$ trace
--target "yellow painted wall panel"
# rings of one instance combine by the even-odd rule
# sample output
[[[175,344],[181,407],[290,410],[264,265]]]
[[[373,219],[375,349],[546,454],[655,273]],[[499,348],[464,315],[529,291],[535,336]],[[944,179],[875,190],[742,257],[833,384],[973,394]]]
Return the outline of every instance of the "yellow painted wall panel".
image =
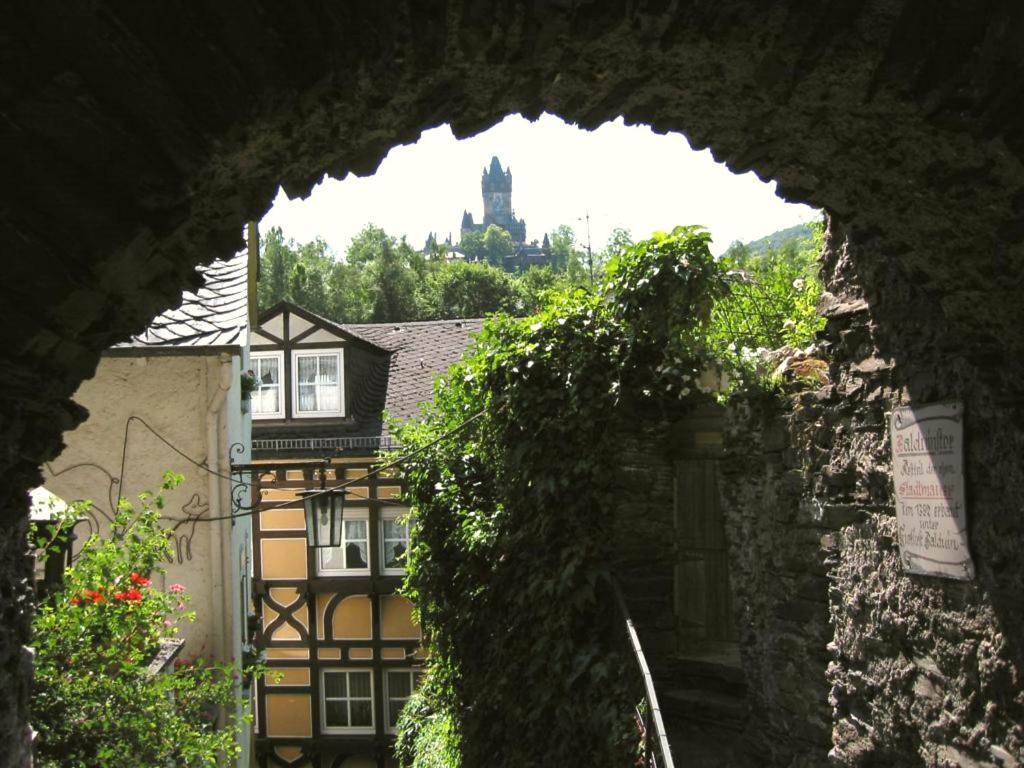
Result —
[[[261,501],[265,503],[270,502],[274,503],[279,502],[293,500],[300,504],[300,498],[296,493],[302,489],[294,488],[265,488],[261,489]]]
[[[303,508],[279,508],[265,511],[259,513],[259,526],[261,530],[305,530],[306,526]]]
[[[282,685],[310,685],[310,668],[289,667],[276,669],[273,673],[267,676],[266,683],[269,686]]]
[[[398,595],[389,595],[381,597],[381,638],[386,639],[419,639],[421,636],[419,628],[412,620],[413,604],[407,599]]]
[[[334,639],[372,639],[372,606],[369,597],[358,595],[346,598],[339,603],[334,611],[331,624],[333,629]]]
[[[308,579],[307,561],[306,557],[307,547],[305,538],[292,538],[290,539],[264,539],[260,542],[261,548],[262,573],[256,577],[269,580],[276,579]]]
[[[402,660],[406,658],[406,651],[402,648],[381,648],[381,657],[385,660]]]
[[[342,657],[342,653],[340,648],[320,648],[318,651],[318,658],[322,660],[340,660]]]
[[[265,718],[267,735],[271,737],[293,737],[308,738],[312,736],[312,717],[311,700],[309,694],[300,694],[268,693],[265,697]]]
[[[300,640],[301,636],[297,629],[293,626],[287,623],[283,623],[274,630],[268,640],[275,642],[280,641],[285,641]]]
[[[298,746],[280,746],[273,748],[276,755],[286,762],[291,763],[299,759],[302,755],[302,748]]]
[[[267,648],[265,651],[265,657],[269,660],[309,659],[309,648]]]
[[[349,658],[356,660],[370,660],[374,658],[373,648],[358,647],[349,648]]]
[[[271,587],[268,592],[270,598],[279,605],[286,609],[299,599],[299,594],[297,589],[293,587]]]

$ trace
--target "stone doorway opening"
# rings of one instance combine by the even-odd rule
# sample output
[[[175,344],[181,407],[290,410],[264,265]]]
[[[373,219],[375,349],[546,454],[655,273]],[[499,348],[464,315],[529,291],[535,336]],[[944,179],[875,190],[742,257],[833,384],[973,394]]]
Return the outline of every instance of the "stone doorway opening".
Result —
[[[0,765],[24,765],[29,745],[28,566],[22,554],[29,488],[39,484],[39,465],[60,451],[61,434],[86,416],[68,400],[79,382],[94,372],[100,352],[175,303],[194,266],[235,250],[243,223],[264,211],[279,182],[294,195],[306,192],[323,173],[371,172],[386,150],[447,119],[459,135],[471,135],[512,111],[535,117],[545,109],[589,127],[620,114],[663,130],[680,130],[733,167],[777,179],[785,196],[825,207],[847,226],[836,230],[829,279],[839,311],[859,300],[870,319],[847,333],[850,368],[873,359],[871,374],[892,370],[894,389],[922,398],[962,397],[983,440],[971,446],[967,464],[978,516],[973,523],[979,582],[963,593],[933,588],[958,616],[979,605],[1020,667],[1022,635],[1019,496],[1024,483],[1019,471],[1022,323],[1018,286],[1024,272],[1020,215],[1024,175],[1017,36],[1022,11],[997,5],[955,8],[939,15],[925,3],[803,4],[672,3],[515,5],[445,2],[275,8],[113,9],[101,6],[11,8],[3,26],[11,32],[4,63],[0,157],[9,179],[1,197],[0,235],[12,250],[5,281],[3,370],[0,567],[5,623],[0,639],[0,738],[10,746]],[[841,414],[829,429],[838,442],[829,482],[853,484],[868,502],[885,481],[842,451],[859,439]],[[839,709],[837,733],[870,761],[874,742],[848,712]],[[891,763],[920,742],[927,727],[901,722],[888,749]],[[847,401],[873,395],[852,377]],[[946,673],[961,681],[959,662]]]

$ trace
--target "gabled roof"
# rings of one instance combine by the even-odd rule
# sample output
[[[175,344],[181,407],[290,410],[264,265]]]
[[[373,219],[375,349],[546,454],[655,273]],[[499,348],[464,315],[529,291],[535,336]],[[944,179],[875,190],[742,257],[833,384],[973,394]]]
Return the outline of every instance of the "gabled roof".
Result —
[[[241,347],[247,343],[248,279],[247,254],[243,252],[230,259],[215,261],[208,266],[200,266],[196,268],[204,283],[194,292],[184,291],[180,305],[157,316],[145,331],[132,337],[130,341],[115,345],[110,351],[114,353],[128,354],[140,351],[186,351],[192,348],[209,352],[210,348]]]
[[[353,354],[346,357],[346,385],[351,407],[343,420],[310,421],[290,419],[283,423],[254,422],[254,451],[292,452],[299,456],[305,451],[345,447],[344,442],[389,437],[388,423],[382,418],[384,413],[401,422],[417,419],[421,412],[420,405],[432,400],[434,379],[459,360],[472,343],[472,335],[481,331],[482,319],[467,319],[388,323],[336,323],[287,302],[282,302],[260,314],[261,326],[255,332],[271,340],[271,349],[284,342],[292,349],[300,348],[308,338],[320,349],[326,340],[320,333],[326,331],[353,348]],[[308,322],[295,338],[291,333],[294,324],[289,320],[286,339],[268,331],[263,326],[285,311]]]
[[[416,418],[420,412],[419,405],[432,400],[434,376],[443,372],[460,359],[471,343],[471,335],[480,332],[483,319],[459,319],[415,322],[367,324],[344,324],[343,329],[391,353],[386,378],[382,376],[375,386],[385,390],[383,400],[385,409],[391,417],[404,421]]]
[[[353,332],[348,325],[338,323],[298,305],[286,300],[281,300],[271,307],[259,313],[259,324],[254,330],[264,335],[269,335],[261,328],[271,319],[285,311],[304,319],[313,325],[327,330],[340,337],[358,344],[376,352],[383,354],[389,351],[374,344],[370,341]]]

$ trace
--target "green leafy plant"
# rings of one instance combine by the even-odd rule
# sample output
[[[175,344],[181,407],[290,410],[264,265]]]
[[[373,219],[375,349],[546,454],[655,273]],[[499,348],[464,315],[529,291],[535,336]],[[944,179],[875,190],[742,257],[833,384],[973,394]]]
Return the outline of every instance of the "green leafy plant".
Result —
[[[241,723],[235,720],[234,667],[195,660],[158,674],[149,668],[163,641],[176,636],[180,622],[194,620],[185,586],[173,583],[163,591],[151,579],[169,552],[168,532],[159,525],[163,496],[143,493],[137,510],[122,498],[108,537],[91,536],[85,543],[74,565],[67,570],[63,588],[39,609],[34,622],[35,686],[32,700],[33,724],[39,733],[36,745],[36,762],[43,767],[214,766],[238,753],[237,736]],[[182,481],[180,476],[166,474],[162,488],[169,491]],[[220,707],[226,711],[226,724],[219,728],[214,725]]]
[[[818,331],[823,329],[825,320],[816,311],[822,288],[817,261],[823,242],[823,224],[812,225],[810,238],[789,240],[779,246],[769,245],[761,252],[754,252],[738,243],[728,250],[721,260],[721,267],[725,270],[729,285],[728,295],[715,306],[710,342],[722,349],[739,369],[748,370],[753,351],[760,349],[774,349],[786,346],[800,349],[812,343]]]
[[[709,235],[699,228],[687,226],[628,247],[610,261],[600,289],[563,291],[537,316],[523,320],[496,315],[487,322],[473,351],[439,383],[425,423],[406,426],[401,435],[405,448],[424,447],[474,414],[481,414],[457,439],[442,440],[406,463],[416,523],[405,591],[415,602],[430,645],[427,682],[403,714],[398,752],[406,766],[465,765],[517,766],[559,764],[618,766],[630,764],[640,739],[633,712],[639,697],[631,659],[620,642],[622,628],[607,585],[612,562],[611,479],[614,474],[613,427],[634,401],[666,397],[691,401],[711,396],[701,374],[716,362],[707,341],[714,301],[728,292],[724,274],[708,251]]]
[[[403,765],[415,768],[485,764],[492,766],[555,765],[622,766],[634,762],[641,738],[633,715],[639,696],[630,658],[618,640],[622,629],[607,586],[614,558],[612,479],[615,473],[615,429],[630,419],[637,405],[669,400],[686,405],[721,396],[727,381],[743,384],[746,372],[734,351],[738,346],[718,307],[739,301],[732,264],[714,260],[709,251],[710,235],[698,227],[681,227],[632,245],[625,238],[620,251],[608,260],[600,287],[549,293],[550,303],[531,319],[491,316],[469,354],[439,382],[423,423],[405,425],[400,434],[405,450],[424,448],[405,463],[415,524],[404,591],[413,599],[429,642],[428,675],[402,714],[397,750]],[[774,287],[792,312],[806,311],[791,283]],[[784,313],[760,329],[785,340]],[[473,418],[454,439],[437,439]],[[804,316],[803,333],[810,333],[817,321]],[[772,265],[764,274],[787,275]]]

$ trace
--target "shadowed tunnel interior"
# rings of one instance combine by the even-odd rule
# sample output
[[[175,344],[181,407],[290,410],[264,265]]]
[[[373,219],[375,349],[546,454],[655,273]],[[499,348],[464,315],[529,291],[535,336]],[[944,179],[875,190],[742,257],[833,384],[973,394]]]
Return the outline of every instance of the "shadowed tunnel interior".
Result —
[[[0,688],[0,766],[25,764],[28,747],[30,565],[24,551],[28,488],[40,483],[39,464],[60,452],[61,434],[86,416],[69,398],[109,345],[141,329],[194,279],[193,267],[237,250],[244,223],[267,210],[279,184],[292,196],[305,194],[324,175],[371,174],[388,150],[445,121],[461,136],[477,133],[514,111],[533,118],[545,110],[589,128],[616,117],[686,134],[693,147],[708,147],[733,170],[775,179],[783,196],[825,208],[832,218],[824,265],[827,290],[836,303],[865,301],[857,324],[832,323],[837,383],[887,376],[874,408],[902,399],[963,399],[971,430],[965,457],[977,582],[931,586],[893,614],[941,602],[943,621],[965,624],[939,643],[996,642],[1008,675],[1003,713],[993,721],[968,706],[964,713],[1019,751],[1022,735],[1008,724],[1020,709],[1023,567],[1017,554],[1024,537],[1021,386],[1024,208],[1023,11],[1007,3],[835,2],[474,2],[166,3],[159,7],[53,3],[9,4],[0,12],[0,238],[6,253],[0,353]],[[832,694],[849,682],[853,705],[835,705],[832,740],[845,764],[897,764],[902,754],[933,754],[922,739],[959,745],[965,738],[954,723],[934,733],[919,710],[889,724],[876,709],[887,690],[858,684],[859,649],[839,665],[851,673],[832,680]],[[814,447],[819,467],[848,473],[850,503],[875,504],[887,479],[863,462],[861,400],[872,394],[862,387],[830,393],[831,436]],[[950,658],[940,673],[969,687],[971,661]],[[858,622],[835,610],[841,654]],[[838,566],[835,584],[857,593],[860,583]],[[817,495],[835,491],[824,473],[810,484]],[[885,534],[868,521],[861,539]],[[874,722],[870,738],[856,723]]]

